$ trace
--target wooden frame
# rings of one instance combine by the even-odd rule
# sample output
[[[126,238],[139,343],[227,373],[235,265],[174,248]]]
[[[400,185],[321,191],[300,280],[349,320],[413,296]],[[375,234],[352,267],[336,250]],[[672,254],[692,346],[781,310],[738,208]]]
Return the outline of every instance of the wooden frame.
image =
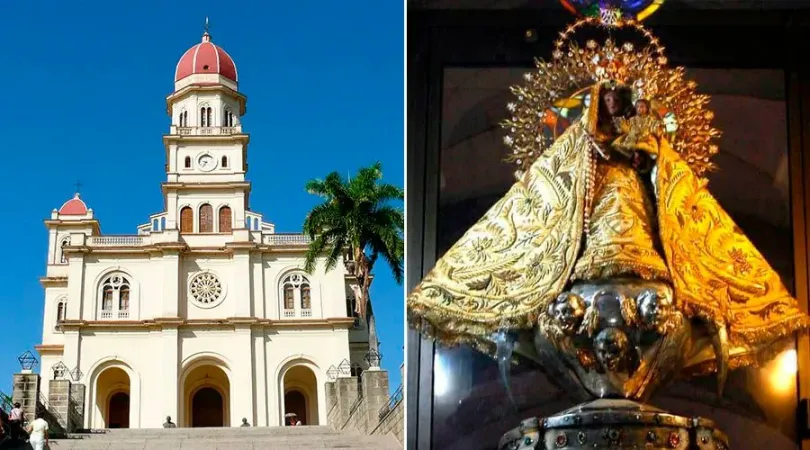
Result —
[[[407,38],[408,75],[407,94],[407,243],[406,254],[407,288],[412,289],[435,262],[440,158],[441,102],[444,69],[450,67],[531,66],[534,57],[549,54],[554,36],[573,19],[560,11],[528,10],[413,10],[408,13]],[[810,10],[778,11],[746,10],[701,11],[676,10],[652,16],[647,23],[666,46],[672,63],[691,67],[780,69],[785,71],[790,175],[790,195],[794,250],[795,290],[802,308],[807,311],[810,292],[810,268],[808,264],[808,245],[810,226],[806,211],[810,210],[810,156],[810,114]],[[407,334],[406,434],[409,449],[429,449],[432,443],[434,345],[410,328]],[[797,340],[799,398],[810,397],[810,338],[801,335]],[[537,41],[527,42],[523,34],[529,29],[535,30]],[[801,449],[810,449],[808,442],[802,442]]]

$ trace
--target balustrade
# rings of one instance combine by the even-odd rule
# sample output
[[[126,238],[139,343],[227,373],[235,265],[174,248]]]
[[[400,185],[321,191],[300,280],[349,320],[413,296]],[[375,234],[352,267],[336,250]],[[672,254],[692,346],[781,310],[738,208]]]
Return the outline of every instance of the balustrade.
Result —
[[[270,234],[264,236],[264,243],[272,245],[308,245],[311,241],[309,236],[301,234]]]
[[[143,244],[144,239],[142,236],[134,235],[122,235],[118,236],[93,236],[89,238],[89,244],[92,246],[139,246]]]
[[[172,127],[172,131],[171,134],[189,136],[198,136],[221,135],[229,135],[240,134],[242,133],[241,126],[231,126],[229,127]]]

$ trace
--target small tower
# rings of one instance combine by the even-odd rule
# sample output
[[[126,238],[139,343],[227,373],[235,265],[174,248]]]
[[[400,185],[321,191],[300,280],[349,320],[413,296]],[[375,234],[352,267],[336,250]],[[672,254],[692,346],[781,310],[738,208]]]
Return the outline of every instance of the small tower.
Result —
[[[186,51],[177,64],[174,78],[175,90],[167,99],[167,111],[171,119],[170,131],[163,139],[166,152],[166,182],[162,184],[165,201],[165,229],[179,230],[181,234],[231,233],[235,229],[245,229],[250,183],[246,181],[248,135],[242,131],[241,118],[246,112],[246,97],[238,92],[238,76],[235,62],[223,49],[213,43],[206,24],[206,29],[200,42]]]
[[[78,192],[58,209],[53,210],[49,219],[45,221],[49,234],[48,266],[66,265],[68,261],[63,249],[71,244],[71,234],[82,234],[86,236],[100,235],[99,223],[94,216],[93,210],[87,207],[85,203]],[[74,242],[73,245],[83,245],[83,242],[79,243]]]

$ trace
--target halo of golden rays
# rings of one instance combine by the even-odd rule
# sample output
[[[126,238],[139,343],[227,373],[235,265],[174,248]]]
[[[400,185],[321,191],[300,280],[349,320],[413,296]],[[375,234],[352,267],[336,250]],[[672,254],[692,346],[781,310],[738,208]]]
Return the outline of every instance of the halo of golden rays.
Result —
[[[504,141],[511,151],[505,159],[516,164],[520,173],[528,169],[560,133],[560,116],[569,124],[574,120],[565,116],[573,110],[575,114],[584,110],[590,100],[582,89],[602,81],[614,80],[632,87],[635,99],[643,98],[650,101],[653,110],[663,120],[671,145],[690,166],[697,176],[703,176],[715,167],[710,159],[719,151],[714,141],[721,133],[711,125],[715,113],[707,108],[710,96],[696,93],[697,83],[686,78],[684,67],[669,67],[664,48],[656,37],[637,20],[622,20],[611,27],[635,29],[647,42],[643,47],[638,48],[631,42],[618,43],[611,38],[601,43],[590,39],[582,46],[573,40],[577,30],[589,26],[604,26],[598,18],[587,17],[579,20],[561,32],[555,43],[551,61],[535,60],[536,70],[524,74],[525,83],[510,88],[516,99],[507,105],[511,117],[501,123],[507,131]]]

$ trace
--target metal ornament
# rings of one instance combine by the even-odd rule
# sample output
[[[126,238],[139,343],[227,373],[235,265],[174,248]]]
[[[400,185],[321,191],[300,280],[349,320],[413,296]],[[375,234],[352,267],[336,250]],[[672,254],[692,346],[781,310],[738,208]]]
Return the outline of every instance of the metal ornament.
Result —
[[[336,366],[335,365],[331,365],[326,372],[327,375],[330,381],[334,381],[337,379],[339,372]]]
[[[71,378],[74,382],[78,382],[82,379],[83,373],[77,365],[70,373]]]
[[[714,422],[700,418],[691,418],[670,414],[650,406],[623,399],[604,399],[583,404],[542,420],[535,418],[524,420],[521,425],[505,434],[498,445],[498,450],[537,449],[558,449],[631,448],[687,450],[729,450],[728,436],[716,429]]]
[[[351,376],[351,365],[349,361],[347,359],[343,359],[337,368],[338,370],[339,376],[343,377],[347,377]]]
[[[27,350],[17,358],[23,371],[31,371],[34,367],[38,365],[39,362],[35,356],[31,352]]]
[[[50,368],[53,374],[53,379],[56,380],[64,379],[65,377],[69,375],[69,369],[61,360],[54,365]]]
[[[371,349],[366,354],[364,358],[370,368],[376,368],[380,367],[382,356],[377,350]]]

